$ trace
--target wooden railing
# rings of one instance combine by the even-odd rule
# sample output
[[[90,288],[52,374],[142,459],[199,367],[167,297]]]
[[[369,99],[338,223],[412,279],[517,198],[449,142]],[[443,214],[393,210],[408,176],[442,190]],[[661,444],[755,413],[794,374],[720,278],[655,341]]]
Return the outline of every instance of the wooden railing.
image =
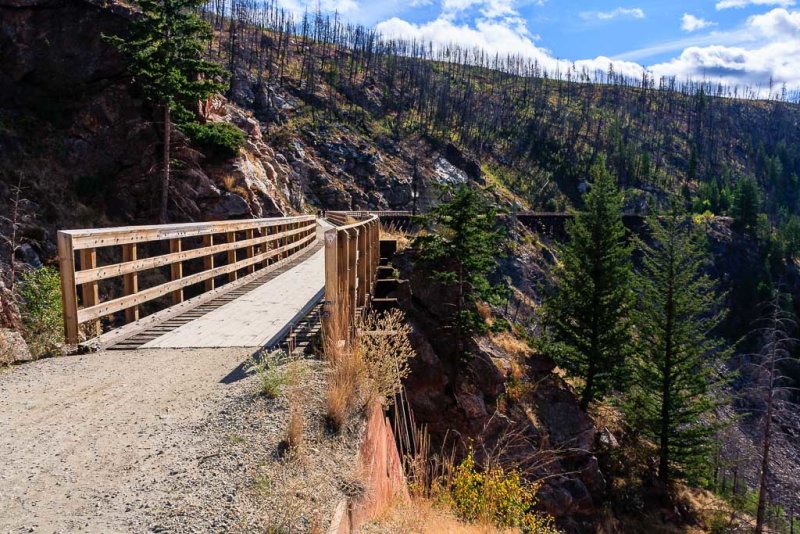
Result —
[[[102,229],[70,230],[58,232],[58,249],[61,272],[65,333],[67,343],[78,344],[80,325],[88,323],[89,338],[101,334],[101,318],[124,311],[124,323],[138,321],[142,303],[169,296],[173,305],[184,301],[184,288],[202,283],[201,292],[214,290],[218,277],[227,275],[228,282],[285,261],[313,244],[316,239],[316,218],[312,216],[165,225],[121,227]],[[122,278],[122,295],[101,302],[100,282]],[[140,273],[168,268],[168,273],[149,275],[156,283],[144,289],[139,289]],[[191,274],[184,275],[184,261],[197,260]],[[110,263],[98,265],[98,250],[104,258],[112,258]],[[217,264],[218,256],[223,254],[226,261]]]
[[[324,236],[325,246],[325,314],[330,324],[336,324],[341,332],[350,332],[355,324],[355,316],[368,308],[374,289],[379,261],[380,223],[377,215],[365,213],[355,216],[339,212],[328,212],[325,217],[338,227],[326,231]]]

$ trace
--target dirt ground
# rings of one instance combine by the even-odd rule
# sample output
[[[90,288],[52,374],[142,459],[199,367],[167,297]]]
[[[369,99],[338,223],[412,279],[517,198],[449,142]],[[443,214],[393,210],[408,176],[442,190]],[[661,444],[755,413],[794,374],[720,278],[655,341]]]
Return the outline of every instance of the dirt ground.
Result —
[[[185,532],[260,531],[276,527],[297,531],[319,528],[341,497],[340,487],[347,487],[347,467],[355,456],[354,442],[346,436],[327,436],[311,401],[305,440],[309,453],[290,460],[279,454],[289,404],[285,395],[273,400],[258,396],[258,377],[243,373],[250,355],[247,349],[201,350],[147,350],[101,353],[44,360],[0,372],[0,532]],[[325,377],[318,362],[308,361],[305,390],[320,390]],[[283,503],[292,502],[291,511]]]

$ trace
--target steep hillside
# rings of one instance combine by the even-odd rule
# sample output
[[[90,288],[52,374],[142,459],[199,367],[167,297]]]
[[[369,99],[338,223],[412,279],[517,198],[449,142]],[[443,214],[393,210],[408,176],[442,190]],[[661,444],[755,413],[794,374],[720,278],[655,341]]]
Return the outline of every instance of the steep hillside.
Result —
[[[494,186],[498,200],[533,209],[562,209],[578,201],[590,163],[604,154],[626,188],[630,211],[645,211],[677,192],[720,215],[730,212],[734,187],[741,176],[756,176],[766,197],[764,207],[777,223],[798,212],[797,177],[800,172],[800,108],[794,104],[713,97],[714,88],[647,79],[637,84],[609,74],[605,84],[589,83],[588,73],[574,73],[555,80],[533,64],[494,61],[501,71],[473,65],[481,62],[460,50],[434,52],[406,43],[383,43],[365,28],[346,27],[318,15],[295,25],[287,13],[270,9],[261,16],[240,6],[236,20],[206,12],[217,33],[207,52],[230,70],[229,105],[220,97],[203,107],[206,119],[231,121],[247,133],[250,141],[237,158],[223,159],[177,135],[177,168],[170,207],[172,220],[218,219],[325,208],[423,208],[437,198],[436,183],[468,180]],[[160,142],[157,113],[142,101],[117,51],[101,37],[106,34],[124,35],[132,12],[123,4],[96,3],[89,0],[2,0],[0,91],[1,199],[10,198],[9,187],[21,182],[32,218],[25,236],[45,259],[54,254],[48,239],[55,227],[154,221]]]

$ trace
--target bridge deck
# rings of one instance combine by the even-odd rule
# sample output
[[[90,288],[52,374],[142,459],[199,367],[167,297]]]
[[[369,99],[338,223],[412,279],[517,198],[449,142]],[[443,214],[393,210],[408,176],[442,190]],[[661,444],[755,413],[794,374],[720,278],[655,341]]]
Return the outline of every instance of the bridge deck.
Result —
[[[268,347],[280,341],[292,324],[302,318],[320,299],[324,292],[324,250],[320,248],[306,259],[226,304],[143,344],[140,348],[203,348],[226,347]]]
[[[319,240],[316,245],[299,254],[285,265],[266,273],[252,275],[247,283],[224,286],[217,290],[218,295],[209,300],[204,300],[177,313],[169,315],[145,328],[133,328],[129,335],[124,335],[104,346],[113,350],[161,348],[204,348],[233,347],[270,348],[278,344],[314,307],[321,299],[324,292],[324,248]]]

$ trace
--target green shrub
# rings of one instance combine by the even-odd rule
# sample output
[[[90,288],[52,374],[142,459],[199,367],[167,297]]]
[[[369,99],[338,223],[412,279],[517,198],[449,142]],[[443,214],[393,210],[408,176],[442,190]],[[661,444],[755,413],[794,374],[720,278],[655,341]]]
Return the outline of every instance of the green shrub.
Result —
[[[272,399],[277,398],[281,393],[283,389],[289,382],[289,370],[287,365],[283,365],[283,352],[279,351],[274,351],[263,356],[259,361],[255,362],[251,368],[255,370],[258,376],[260,388],[260,392],[266,397]]]
[[[490,328],[493,333],[509,332],[512,330],[512,326],[510,322],[504,318],[495,319]]]
[[[36,358],[57,354],[63,342],[61,289],[60,278],[58,271],[50,267],[44,267],[26,272],[22,275],[20,286],[21,308],[24,330],[24,335],[32,355]]]
[[[225,158],[235,157],[238,153],[240,148],[245,144],[246,136],[242,130],[232,124],[220,122],[199,123],[187,122],[180,126],[181,130],[210,157]]]
[[[496,466],[480,471],[475,464],[471,449],[467,456],[455,469],[450,482],[449,493],[446,498],[461,519],[468,521],[476,521],[495,525],[499,527],[519,527],[525,532],[537,534],[549,534],[558,532],[550,526],[550,521],[536,512],[534,508],[536,503],[535,494],[537,489],[534,485],[525,483],[516,470],[506,471]]]

